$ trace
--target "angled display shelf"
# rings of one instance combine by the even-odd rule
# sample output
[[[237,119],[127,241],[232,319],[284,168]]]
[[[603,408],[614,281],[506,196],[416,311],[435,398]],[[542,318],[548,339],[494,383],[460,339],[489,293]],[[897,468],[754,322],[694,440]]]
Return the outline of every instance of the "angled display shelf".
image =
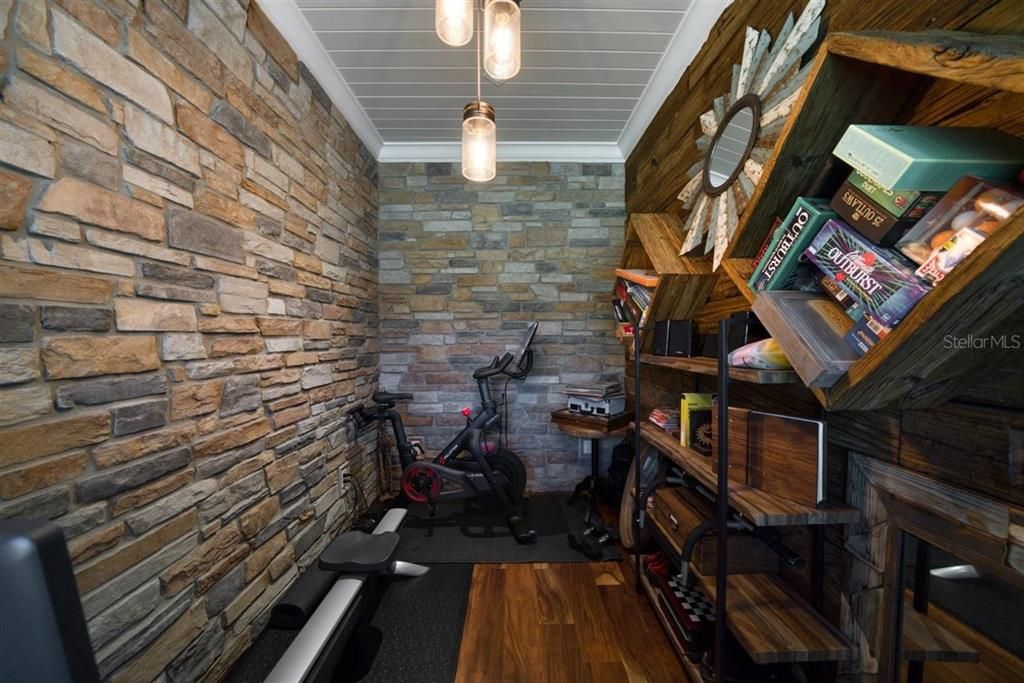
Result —
[[[659,303],[656,320],[668,314],[704,314],[714,306],[708,299],[718,279],[727,280],[749,304],[755,295],[746,285],[750,264],[778,215],[785,215],[796,196],[814,194],[834,161],[831,152],[849,124],[857,123],[929,124],[915,118],[914,101],[930,88],[941,87],[964,110],[984,105],[989,113],[980,125],[1009,128],[1019,134],[1019,108],[1024,99],[1024,43],[1014,37],[938,31],[918,33],[838,33],[829,35],[810,67],[808,79],[765,167],[747,209],[740,220],[721,267],[711,275],[691,275],[687,285],[674,288],[671,304]],[[853,365],[832,387],[813,391],[822,405],[829,410],[873,410],[887,407],[926,408],[944,403],[959,381],[985,358],[942,341],[949,337],[983,337],[1001,330],[1000,325],[1024,309],[1020,289],[1024,281],[1024,209],[1019,210],[925,297],[892,332]],[[645,214],[658,217],[662,226],[677,225],[664,214]],[[1004,116],[996,116],[999,107],[1006,109]],[[682,241],[681,231],[673,239]]]

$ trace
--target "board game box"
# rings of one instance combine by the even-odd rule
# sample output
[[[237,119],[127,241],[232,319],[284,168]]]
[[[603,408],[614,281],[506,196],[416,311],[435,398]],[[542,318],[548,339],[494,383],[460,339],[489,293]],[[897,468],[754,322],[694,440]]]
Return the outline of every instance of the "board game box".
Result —
[[[917,222],[917,218],[898,218],[887,211],[847,180],[841,186],[833,198],[830,205],[844,221],[862,235],[880,246],[892,246]]]
[[[994,180],[1010,180],[1017,174],[1024,158],[1024,140],[991,128],[910,126],[890,125],[854,124],[849,126],[833,151],[835,156],[884,188],[945,192],[966,173]]]
[[[885,211],[897,218],[921,219],[936,202],[943,196],[941,192],[934,192],[911,190],[893,190],[885,188],[855,170],[850,173],[848,182]]]
[[[865,313],[872,316],[881,323],[891,327],[897,324],[929,290],[903,261],[903,257],[893,250],[871,244],[850,227],[838,220],[829,220],[808,247],[806,254],[814,264],[861,304]]]
[[[756,292],[783,289],[787,288],[796,272],[804,251],[826,220],[836,217],[836,213],[828,207],[828,199],[798,197],[779,229],[775,232],[775,237],[749,280],[750,287]]]

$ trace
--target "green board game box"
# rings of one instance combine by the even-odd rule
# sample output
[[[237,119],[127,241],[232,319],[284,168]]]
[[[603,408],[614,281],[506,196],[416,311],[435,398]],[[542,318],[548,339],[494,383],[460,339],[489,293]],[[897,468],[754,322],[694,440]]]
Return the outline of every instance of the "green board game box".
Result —
[[[849,126],[833,151],[834,155],[871,180],[890,190],[926,190],[936,192],[945,192],[964,175],[969,174],[992,180],[1011,180],[1024,164],[1024,140],[994,129],[982,128],[879,125],[853,124]]]
[[[798,197],[787,216],[777,230],[771,243],[749,279],[749,283],[754,292],[785,289],[795,274],[805,249],[826,221],[838,215],[829,208],[829,200],[822,198]]]

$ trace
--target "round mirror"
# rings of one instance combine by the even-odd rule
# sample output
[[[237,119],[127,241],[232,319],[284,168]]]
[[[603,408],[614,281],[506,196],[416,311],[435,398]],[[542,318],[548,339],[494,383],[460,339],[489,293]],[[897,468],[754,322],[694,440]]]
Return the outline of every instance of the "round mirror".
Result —
[[[717,130],[709,148],[704,169],[703,185],[706,194],[713,196],[720,194],[728,188],[740,173],[754,145],[759,130],[760,110],[760,103],[756,96],[747,95],[736,102],[723,119]]]

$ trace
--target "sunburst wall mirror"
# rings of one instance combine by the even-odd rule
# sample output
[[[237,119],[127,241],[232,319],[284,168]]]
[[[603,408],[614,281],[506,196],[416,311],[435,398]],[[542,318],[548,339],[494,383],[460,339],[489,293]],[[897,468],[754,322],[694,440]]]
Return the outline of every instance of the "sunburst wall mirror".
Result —
[[[697,251],[703,242],[704,254],[713,253],[713,268],[717,269],[732,238],[739,220],[761,178],[763,167],[799,95],[810,65],[801,67],[804,55],[817,40],[824,0],[810,0],[797,21],[789,14],[773,49],[771,35],[765,30],[746,29],[741,63],[733,65],[731,91],[713,100],[712,108],[700,116],[701,134],[696,145],[702,156],[687,172],[688,180],[677,197],[689,213],[684,226],[685,238],[680,252],[681,256]]]

